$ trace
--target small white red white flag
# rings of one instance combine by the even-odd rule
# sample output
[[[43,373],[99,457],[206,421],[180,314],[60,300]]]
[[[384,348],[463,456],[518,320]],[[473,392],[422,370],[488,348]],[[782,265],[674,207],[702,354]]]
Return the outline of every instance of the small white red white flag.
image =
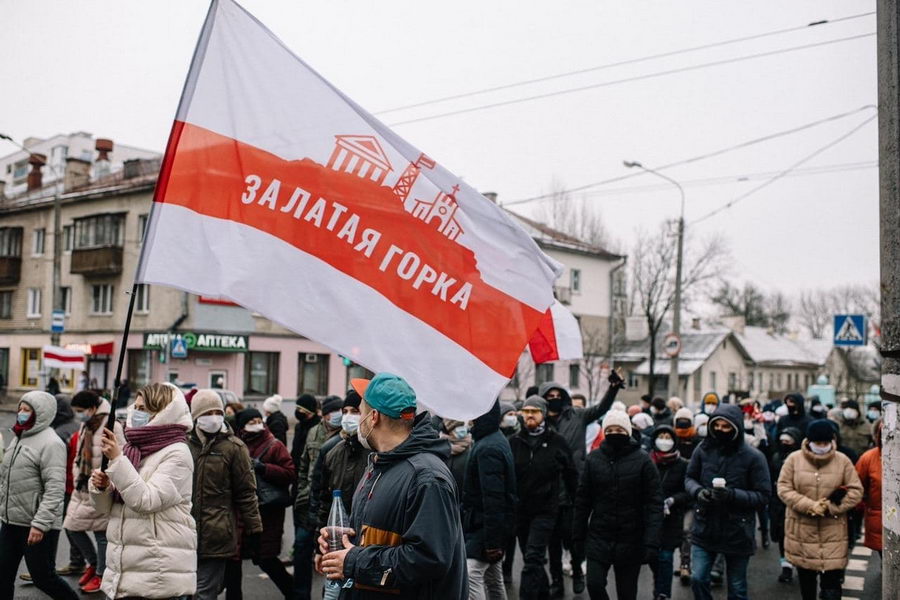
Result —
[[[42,350],[44,367],[49,368],[72,369],[85,370],[85,355],[83,351],[79,350],[67,349],[50,345],[45,345]]]
[[[164,284],[198,294],[234,301],[324,345],[374,371],[390,371],[408,379],[421,403],[443,416],[466,420],[485,412],[514,371],[518,358],[552,302],[552,285],[561,270],[504,212],[442,166],[406,142],[317,74],[239,5],[230,0],[213,1],[196,50],[160,174],[138,274],[139,282]]]
[[[579,360],[583,358],[582,339],[579,323],[572,313],[560,302],[555,301],[545,314],[539,326],[529,342],[529,346],[533,361],[537,364],[561,360]]]

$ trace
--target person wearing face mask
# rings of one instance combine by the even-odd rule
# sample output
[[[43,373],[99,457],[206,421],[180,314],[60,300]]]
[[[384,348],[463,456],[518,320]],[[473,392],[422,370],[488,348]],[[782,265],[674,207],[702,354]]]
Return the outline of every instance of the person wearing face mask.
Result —
[[[296,490],[294,505],[294,525],[295,529],[294,556],[295,563],[301,568],[294,573],[295,597],[303,600],[311,598],[312,570],[312,561],[315,545],[316,517],[315,505],[318,500],[311,494],[313,477],[322,446],[329,440],[340,433],[344,400],[337,395],[329,395],[322,401],[322,418],[307,434],[305,444],[296,467],[297,471]]]
[[[787,507],[785,527],[785,557],[797,568],[802,600],[838,600],[842,597],[841,582],[848,559],[847,513],[862,500],[863,488],[857,473],[849,459],[837,451],[834,431],[827,421],[817,420],[810,424],[800,450],[791,454],[784,463],[777,484],[778,495]]]
[[[191,417],[195,424],[188,441],[194,464],[192,503],[192,515],[196,522],[198,542],[197,557],[197,589],[193,600],[211,600],[217,597],[224,584],[227,562],[237,551],[237,540],[235,534],[238,528],[236,515],[239,513],[250,554],[254,546],[259,546],[259,537],[263,530],[258,507],[255,479],[247,447],[224,422],[224,407],[220,396],[212,389],[200,389],[191,402]]]
[[[682,459],[688,462],[703,439],[698,432],[698,428],[695,424],[695,418],[690,409],[682,408],[675,412],[674,427],[676,447]],[[690,555],[691,555],[690,528],[692,521],[692,513],[685,510],[686,519],[682,519],[683,523],[681,542],[679,550],[680,563],[679,574],[682,585],[690,585],[691,570]],[[704,437],[708,416],[701,413],[695,417],[698,422],[702,422]]]
[[[882,530],[882,431],[883,425],[881,420],[876,420],[873,426],[873,435],[875,447],[865,452],[860,458],[855,467],[863,488],[864,494],[861,506],[864,514],[865,530],[864,546],[876,551],[881,555],[883,547]]]
[[[682,548],[684,533],[684,521],[685,515],[691,504],[691,498],[683,486],[688,463],[680,454],[676,441],[676,430],[669,426],[663,425],[656,428],[652,436],[652,449],[650,457],[659,472],[663,499],[663,508],[664,516],[660,541],[659,561],[650,564],[654,577],[654,600],[668,600],[672,594],[672,583],[674,555],[675,548]]]
[[[18,405],[15,424],[12,429],[14,436],[0,465],[0,597],[12,599],[15,595],[15,579],[20,563],[24,559],[36,587],[51,598],[74,600],[79,596],[55,573],[51,554],[56,548],[55,542],[62,524],[62,510],[65,491],[66,447],[50,426],[56,414],[56,399],[46,392],[32,391],[23,395]]]
[[[689,463],[684,485],[695,502],[691,539],[693,544],[691,585],[695,600],[711,600],[711,574],[716,555],[724,555],[729,599],[740,600],[748,599],[747,570],[750,558],[756,550],[755,530],[756,512],[767,504],[772,490],[769,470],[764,455],[745,442],[743,428],[743,413],[737,405],[723,404],[710,417],[708,436],[695,451]]]
[[[673,412],[667,405],[664,399],[660,397],[655,397],[651,402],[650,415],[653,419],[654,427],[660,425],[672,425],[673,421]]]
[[[249,407],[237,415],[238,435],[247,447],[255,476],[262,532],[259,539],[258,550],[252,560],[262,571],[266,573],[286,599],[292,598],[294,593],[294,579],[285,569],[279,557],[283,535],[286,505],[280,501],[259,494],[264,485],[269,489],[276,488],[283,490],[282,496],[289,502],[288,487],[294,483],[295,470],[286,447],[266,429],[260,412]],[[250,536],[253,532],[245,530],[245,539],[242,546],[252,551],[255,544]]]
[[[805,433],[808,426],[811,420],[810,416],[806,413],[804,397],[798,393],[790,393],[785,396],[783,404],[786,408],[787,413],[779,418],[776,426],[776,430],[779,434],[787,427],[793,427]]]
[[[675,439],[677,448],[681,457],[687,460],[689,460],[700,441],[694,422],[694,416],[689,408],[680,408],[675,414],[673,422],[673,429],[675,433]]]
[[[709,415],[703,413],[699,413],[694,418],[694,425],[698,439],[698,444],[708,436],[708,427]]]
[[[137,392],[126,421],[124,448],[109,429],[101,428],[101,451],[109,460],[106,472],[94,469],[89,485],[92,501],[100,514],[109,514],[107,562],[100,591],[110,598],[170,598],[193,594],[196,590],[196,563],[197,537],[195,523],[191,515],[191,502],[194,463],[187,443],[187,434],[193,427],[189,409],[181,389],[168,383],[144,386]]]
[[[882,418],[882,407],[880,401],[875,401],[868,404],[868,408],[866,414],[866,418],[869,422],[873,424],[874,429],[874,422]]]
[[[296,401],[295,416],[297,422],[294,428],[294,434],[291,449],[291,455],[293,463],[298,467],[305,448],[309,432],[320,423],[321,418],[317,413],[318,407],[318,403],[315,397],[311,394],[305,393],[298,397]]]
[[[702,408],[702,413],[710,416],[717,410],[721,403],[718,394],[714,392],[709,392],[703,395],[701,404]]]
[[[659,559],[659,547],[664,513],[659,474],[651,459],[631,436],[632,424],[626,413],[610,410],[603,419],[604,440],[599,449],[589,454],[576,492],[573,543],[579,555],[587,556],[587,588],[591,599],[607,599],[606,585],[610,569],[614,570],[618,600],[634,600],[637,596],[638,578],[642,564],[655,564]]]
[[[343,550],[329,551],[328,528],[321,528],[318,540],[317,570],[330,580],[354,579],[354,588],[341,591],[343,600],[373,600],[383,598],[427,598],[435,600],[459,600],[467,595],[466,559],[456,486],[445,461],[449,454],[449,444],[438,436],[427,413],[416,415],[416,394],[407,382],[399,376],[381,372],[371,380],[353,379],[350,385],[362,396],[361,417],[357,432],[359,442],[373,454],[354,496],[350,519],[351,530],[342,537]]]
[[[448,465],[457,483],[458,489],[462,490],[463,486],[466,467],[473,441],[469,430],[469,426],[467,422],[450,419],[441,419],[439,436],[450,443],[451,453]]]
[[[519,503],[516,518],[516,535],[523,558],[523,566],[519,584],[520,600],[544,600],[549,597],[550,588],[545,569],[545,557],[550,539],[557,522],[562,488],[565,487],[567,496],[574,498],[577,486],[578,476],[572,456],[572,451],[563,437],[548,426],[546,421],[547,403],[541,396],[534,395],[526,398],[521,410],[524,424],[520,432],[509,440],[514,462]]]
[[[872,445],[872,425],[861,415],[858,402],[854,400],[847,400],[842,407],[841,414],[839,421],[840,435],[843,444],[852,450],[858,455],[860,455],[867,451]]]
[[[793,576],[793,566],[785,557],[784,539],[785,529],[785,517],[786,507],[777,494],[773,494],[768,505],[770,517],[770,528],[771,538],[778,546],[780,557],[781,572],[778,577],[778,581],[782,583],[791,583]],[[789,455],[799,449],[804,435],[796,428],[788,427],[779,436],[770,465],[772,481],[777,482],[784,463]]]
[[[109,514],[98,512],[93,505],[88,488],[91,472],[100,468],[102,460],[101,433],[111,409],[109,402],[91,391],[78,392],[72,399],[72,406],[80,426],[74,461],[70,468],[74,483],[72,497],[65,514],[64,527],[71,541],[89,564],[79,580],[79,586],[84,593],[99,592],[105,570],[107,543],[106,535],[109,519]],[[117,420],[114,425],[114,433],[119,444],[124,447],[125,441],[122,425]],[[92,542],[89,533],[93,534],[97,546]]]
[[[281,410],[283,399],[280,395],[274,394],[263,401],[263,410],[264,422],[267,428],[273,436],[287,446],[287,439],[288,423],[287,418]]]
[[[518,412],[513,404],[506,402],[500,402],[500,407],[502,415],[500,426],[501,432],[508,438],[509,438],[517,434],[521,428],[520,418],[519,417]]]

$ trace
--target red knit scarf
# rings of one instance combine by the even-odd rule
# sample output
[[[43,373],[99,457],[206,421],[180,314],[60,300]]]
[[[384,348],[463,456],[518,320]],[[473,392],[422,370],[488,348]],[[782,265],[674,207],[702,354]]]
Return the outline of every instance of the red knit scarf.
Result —
[[[142,459],[172,444],[186,441],[187,430],[184,426],[175,424],[167,425],[149,425],[141,427],[126,428],[124,435],[127,441],[122,451],[136,469],[139,469]]]
[[[680,453],[677,449],[666,453],[664,453],[654,449],[650,453],[650,458],[654,464],[668,464],[673,462],[680,457]]]

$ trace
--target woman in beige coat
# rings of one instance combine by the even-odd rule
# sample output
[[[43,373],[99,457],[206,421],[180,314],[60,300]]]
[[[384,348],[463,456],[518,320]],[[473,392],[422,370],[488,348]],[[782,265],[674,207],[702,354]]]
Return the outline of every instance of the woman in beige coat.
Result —
[[[835,429],[827,419],[812,421],[807,429],[807,439],[802,443],[801,450],[790,454],[782,467],[777,486],[778,495],[786,505],[785,534],[785,553],[787,560],[797,568],[802,600],[816,600],[817,579],[821,580],[821,600],[841,600],[841,577],[848,560],[847,512],[857,505],[862,497],[862,487],[854,466],[846,456],[836,451]]]

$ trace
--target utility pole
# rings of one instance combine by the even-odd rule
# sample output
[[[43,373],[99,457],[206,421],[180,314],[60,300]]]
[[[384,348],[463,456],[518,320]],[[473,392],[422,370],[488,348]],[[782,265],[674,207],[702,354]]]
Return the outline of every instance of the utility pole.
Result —
[[[685,193],[682,186],[675,180],[655,170],[646,167],[636,161],[623,161],[624,166],[628,168],[637,168],[654,175],[672,184],[679,190],[681,199],[680,214],[677,224],[677,254],[675,288],[675,295],[673,305],[673,332],[680,340],[681,332],[682,275],[683,259],[684,223]],[[679,358],[677,353],[670,360],[670,369],[668,381],[668,397],[680,396],[679,368],[678,364]]]
[[[880,208],[880,257],[882,332],[882,392],[883,406],[882,453],[882,504],[883,532],[882,599],[889,600],[900,598],[900,493],[900,431],[898,427],[898,403],[900,399],[900,146],[900,47],[897,42],[900,23],[896,0],[877,0],[877,37],[878,71]]]

